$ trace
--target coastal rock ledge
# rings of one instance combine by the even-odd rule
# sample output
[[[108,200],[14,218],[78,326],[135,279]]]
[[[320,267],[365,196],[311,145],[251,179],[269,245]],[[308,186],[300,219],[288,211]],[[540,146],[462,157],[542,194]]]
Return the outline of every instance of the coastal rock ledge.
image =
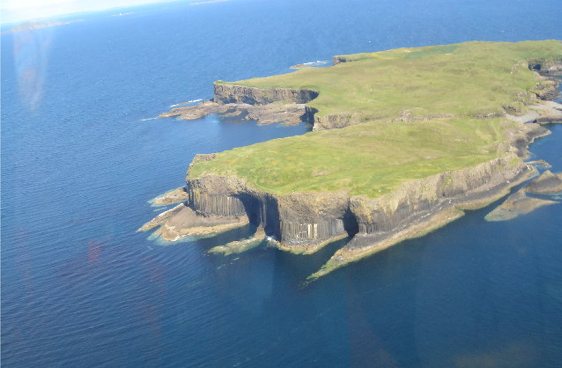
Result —
[[[262,89],[257,88],[224,84],[215,81],[214,86],[214,98],[210,101],[205,101],[193,106],[178,107],[158,116],[159,118],[176,117],[182,120],[195,120],[211,114],[219,114],[228,118],[238,118],[244,120],[254,120],[261,124],[281,123],[285,125],[297,125],[303,122],[313,123],[315,110],[305,105],[317,97],[318,93],[313,90],[280,88]]]

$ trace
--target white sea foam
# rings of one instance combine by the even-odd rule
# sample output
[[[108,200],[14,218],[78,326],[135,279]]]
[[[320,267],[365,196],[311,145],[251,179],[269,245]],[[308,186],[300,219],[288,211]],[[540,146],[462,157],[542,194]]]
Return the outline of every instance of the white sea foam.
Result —
[[[189,101],[176,104],[171,105],[170,107],[172,108],[180,106],[188,105],[201,102],[202,101],[204,100],[200,99],[194,99]]]

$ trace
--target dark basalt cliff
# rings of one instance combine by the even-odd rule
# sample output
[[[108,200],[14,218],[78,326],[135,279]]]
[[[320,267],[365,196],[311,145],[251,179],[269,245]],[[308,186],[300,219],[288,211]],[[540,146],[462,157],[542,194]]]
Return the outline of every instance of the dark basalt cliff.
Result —
[[[188,200],[180,206],[186,206],[195,212],[199,218],[223,219],[224,223],[235,224],[242,218],[247,218],[249,222],[262,227],[267,235],[277,240],[280,248],[298,253],[311,253],[333,239],[349,236],[354,238],[342,251],[351,253],[342,258],[341,254],[337,255],[338,262],[354,260],[354,254],[370,249],[382,240],[398,236],[398,240],[411,236],[411,233],[399,234],[415,225],[422,225],[427,230],[442,224],[440,219],[434,220],[436,215],[449,212],[460,206],[466,208],[479,207],[506,194],[506,190],[532,175],[531,167],[518,163],[515,153],[504,158],[492,160],[474,167],[443,173],[422,179],[409,181],[393,192],[375,199],[358,196],[350,196],[344,192],[298,193],[282,195],[275,195],[251,188],[241,178],[213,175],[208,175],[194,179],[187,178]],[[167,229],[168,241],[182,235],[190,234],[189,229],[182,228],[183,233],[170,231],[169,223],[174,221],[174,213],[146,228],[162,225]],[[208,155],[198,155],[194,161],[209,159]],[[197,233],[201,234],[202,221],[197,221]],[[216,229],[209,227],[209,233],[213,233]],[[214,220],[209,225],[216,225]]]
[[[220,104],[238,104],[261,105],[267,105],[275,103],[291,104],[306,104],[320,95],[316,91],[303,89],[288,89],[280,88],[262,89],[251,87],[219,83],[215,83],[213,102]],[[346,114],[322,116],[317,116],[317,109],[305,105],[305,112],[301,117],[302,120],[312,125],[315,131],[327,129],[342,128],[351,125],[360,123],[364,121],[361,114]]]
[[[220,114],[227,117],[234,117],[257,121],[261,124],[282,123],[288,125],[297,125],[304,121],[313,124],[316,110],[304,105],[319,96],[316,91],[309,90],[274,88],[276,89],[261,89],[250,87],[233,85],[216,82],[214,86],[214,96],[212,101],[204,101],[194,106],[188,106],[175,108],[158,116],[159,118],[178,117],[183,120],[195,120],[211,114]]]
[[[300,89],[273,88],[271,89],[262,89],[251,87],[234,85],[219,83],[214,83],[214,102],[221,104],[236,103],[259,104],[267,104],[277,102],[302,104],[306,104],[318,96],[318,92],[310,90]]]

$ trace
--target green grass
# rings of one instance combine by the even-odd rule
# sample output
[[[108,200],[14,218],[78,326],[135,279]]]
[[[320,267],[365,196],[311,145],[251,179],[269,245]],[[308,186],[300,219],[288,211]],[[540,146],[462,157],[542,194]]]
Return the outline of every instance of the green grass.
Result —
[[[420,115],[434,114],[477,115],[499,112],[505,104],[521,107],[525,100],[524,96],[518,98],[516,94],[528,92],[536,85],[535,75],[528,68],[527,59],[562,59],[562,47],[559,40],[511,43],[472,42],[455,45],[435,46],[411,49],[399,49],[367,54],[347,55],[346,58],[355,61],[326,68],[306,68],[287,74],[263,78],[257,78],[230,83],[261,88],[308,88],[320,92],[320,96],[308,104],[319,110],[319,116],[346,113],[362,113],[367,118],[375,120],[386,119],[398,116],[402,110],[411,110]]]
[[[528,70],[528,59],[562,59],[562,44],[558,41],[536,42],[506,43],[473,42],[456,45],[394,50],[376,53],[345,56],[355,61],[326,68],[308,68],[284,75],[240,81],[234,84],[266,88],[305,88],[317,90],[321,95],[308,104],[318,109],[320,116],[347,113],[361,113],[369,122],[341,129],[329,130],[276,140],[222,152],[214,160],[193,164],[188,174],[193,178],[211,174],[245,177],[248,185],[268,192],[279,193],[347,190],[351,194],[376,197],[389,192],[405,181],[478,164],[506,154],[497,146],[505,140],[504,131],[516,125],[498,118],[477,120],[474,116],[503,111],[501,106],[510,105],[524,109],[537,83],[536,74]],[[412,115],[453,114],[455,118],[435,118],[428,121],[389,123],[391,119],[398,117],[404,109],[411,111]]]
[[[349,190],[351,194],[360,194],[375,197],[389,192],[405,180],[425,177],[437,173],[475,165],[497,157],[497,144],[503,140],[500,119],[436,119],[428,122],[379,124],[371,123],[353,126],[343,129],[312,132],[302,136],[279,139],[223,152],[211,161],[198,163],[192,167],[189,173],[190,177],[198,177],[213,173],[245,178],[253,188],[281,194],[296,192]]]

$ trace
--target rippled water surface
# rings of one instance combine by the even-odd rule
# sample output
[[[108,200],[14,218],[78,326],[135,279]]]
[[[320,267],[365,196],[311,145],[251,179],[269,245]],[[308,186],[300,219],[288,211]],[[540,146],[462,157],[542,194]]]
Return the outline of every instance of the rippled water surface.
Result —
[[[509,222],[487,223],[483,218],[492,208],[472,212],[458,221],[421,239],[411,240],[331,274],[305,288],[301,283],[335,251],[330,247],[313,256],[296,256],[261,247],[239,256],[208,255],[210,247],[231,241],[230,235],[161,247],[134,230],[158,213],[146,202],[160,193],[182,185],[187,166],[196,153],[208,153],[306,132],[307,127],[258,126],[252,122],[225,121],[213,116],[190,122],[152,118],[178,102],[211,97],[213,80],[235,80],[288,72],[292,64],[330,59],[331,55],[474,40],[513,41],[562,37],[560,1],[520,1],[513,0],[415,1],[355,0],[346,1],[234,0],[198,6],[175,3],[131,9],[134,14],[116,17],[110,12],[79,16],[85,21],[31,32],[2,35],[2,167],[2,350],[1,361],[7,367],[370,367],[559,367],[562,357],[562,205],[549,206]],[[533,144],[534,154],[562,170],[562,126],[553,126],[554,134]]]

